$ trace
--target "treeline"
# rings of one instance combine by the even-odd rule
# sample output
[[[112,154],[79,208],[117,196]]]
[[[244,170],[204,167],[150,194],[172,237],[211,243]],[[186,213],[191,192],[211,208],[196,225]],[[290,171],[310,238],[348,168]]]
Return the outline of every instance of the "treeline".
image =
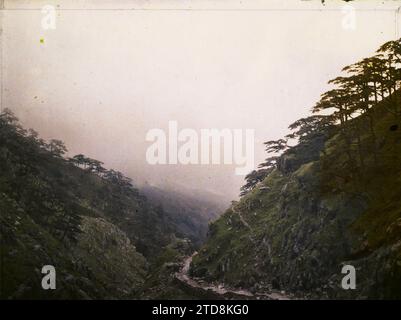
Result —
[[[264,142],[269,157],[253,171],[245,177],[246,183],[241,189],[241,196],[245,195],[252,190],[275,169],[286,170],[283,163],[287,156],[292,154],[301,153],[320,156],[320,152],[325,152],[324,144],[327,139],[338,135],[337,143],[341,143],[342,154],[331,155],[326,162],[334,161],[341,162],[331,174],[343,182],[349,181],[356,177],[362,179],[367,169],[373,167],[379,169],[381,165],[379,151],[383,144],[377,132],[376,125],[378,113],[393,116],[396,123],[389,130],[398,130],[398,121],[401,116],[401,97],[400,93],[401,71],[401,39],[384,43],[378,50],[375,55],[341,69],[344,75],[328,81],[334,87],[321,95],[321,99],[312,108],[312,115],[298,120],[288,127],[292,132],[281,139]],[[325,169],[329,170],[333,163],[328,163]]]
[[[68,151],[64,143],[60,140],[52,139],[47,142],[39,137],[38,133],[34,129],[25,130],[19,123],[18,118],[14,115],[12,111],[6,108],[0,114],[0,125],[4,131],[7,126],[7,129],[12,131],[21,137],[25,137],[29,142],[37,147],[40,151],[48,153],[51,156],[58,159],[62,159],[88,172],[95,174],[104,179],[119,186],[133,188],[132,180],[120,172],[112,169],[107,169],[103,167],[104,163],[98,160],[87,157],[81,153],[70,158],[66,158],[65,155]]]
[[[126,194],[138,194],[137,190],[133,187],[131,179],[125,176],[121,172],[105,169],[102,162],[85,156],[81,154],[70,158],[65,157],[67,149],[62,141],[54,139],[47,142],[40,138],[37,132],[31,129],[27,130],[22,127],[13,113],[8,109],[4,109],[0,114],[0,205],[5,210],[19,210],[28,214],[36,222],[45,227],[62,241],[66,240],[75,241],[77,236],[82,215],[88,214],[74,193],[65,191],[70,187],[79,182],[78,178],[79,174],[75,174],[72,168],[80,168],[83,175],[97,175],[107,184],[116,188]]]

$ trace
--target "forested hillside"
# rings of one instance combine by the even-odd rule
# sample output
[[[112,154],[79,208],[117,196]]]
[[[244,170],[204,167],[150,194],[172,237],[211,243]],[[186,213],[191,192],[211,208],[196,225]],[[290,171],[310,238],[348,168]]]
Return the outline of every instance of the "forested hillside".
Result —
[[[27,131],[21,127],[12,112],[6,109],[0,114],[0,176],[1,262],[1,298],[133,298],[142,293],[141,288],[153,266],[168,245],[173,246],[177,239],[173,227],[162,208],[153,206],[132,184],[131,180],[118,171],[105,169],[100,161],[81,155],[65,159],[66,148],[60,140],[43,141],[34,130]],[[54,265],[57,273],[57,291],[41,289],[42,270],[43,265]]]
[[[265,142],[266,150],[269,155],[265,162],[246,177],[246,184],[242,187],[241,200],[233,204],[220,219],[211,225],[209,238],[204,246],[193,260],[191,271],[193,275],[212,281],[224,282],[232,286],[245,288],[260,292],[276,289],[294,293],[300,297],[329,298],[401,298],[401,96],[400,92],[401,70],[401,40],[387,42],[377,50],[377,54],[344,68],[342,75],[330,81],[332,89],[322,95],[321,100],[312,107],[313,114],[290,125],[291,132],[281,139]],[[341,287],[341,266],[349,263],[357,269],[357,289],[345,291]]]
[[[193,251],[204,239],[207,225],[221,208],[216,202],[155,188],[145,188],[146,198],[122,172],[104,168],[104,163],[81,154],[68,159],[66,147],[60,140],[43,141],[34,130],[24,130],[10,110],[6,109],[0,113],[0,225],[1,253],[0,296],[4,299],[25,299],[186,298],[209,297],[210,286],[217,289],[212,298],[226,298],[220,292],[225,284],[235,296],[258,297],[273,297],[265,293],[274,292],[275,297],[323,298],[401,298],[401,40],[387,42],[371,57],[344,68],[342,75],[329,82],[332,86],[311,109],[312,114],[291,124],[289,134],[279,139],[265,142],[267,158],[257,169],[248,174],[240,196],[222,216],[210,224],[206,242],[194,256]],[[43,265],[53,265],[57,272],[57,290],[43,290],[41,286]],[[356,267],[357,286],[355,290],[344,290],[341,286],[343,264]]]
[[[146,186],[140,189],[146,197],[155,205],[161,206],[166,214],[166,218],[179,234],[183,237],[189,238],[195,246],[199,246],[205,241],[208,230],[209,223],[217,218],[228,206],[225,202],[216,195],[198,191],[187,190],[186,192],[174,190],[168,190],[156,187]]]

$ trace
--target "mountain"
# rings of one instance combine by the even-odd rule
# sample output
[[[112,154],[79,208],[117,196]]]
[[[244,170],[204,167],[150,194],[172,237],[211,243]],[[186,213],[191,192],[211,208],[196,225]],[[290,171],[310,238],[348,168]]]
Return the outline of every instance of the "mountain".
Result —
[[[210,226],[210,236],[198,255],[193,259],[192,271],[194,275],[214,281],[219,280],[235,286],[264,290],[277,289],[298,293],[302,296],[360,298],[401,298],[401,188],[401,130],[391,131],[392,126],[401,124],[391,116],[383,114],[380,106],[376,112],[377,122],[376,126],[378,137],[381,141],[379,157],[380,166],[370,168],[364,177],[352,176],[352,172],[344,172],[340,158],[343,153],[337,136],[329,139],[315,160],[305,162],[303,158],[311,156],[302,150],[281,156],[281,165],[248,194],[243,197]],[[354,265],[357,271],[358,291],[344,291],[340,286],[342,276],[341,265]],[[345,185],[339,185],[332,171],[349,179]],[[373,161],[371,155],[366,161]],[[329,166],[330,174],[325,166]]]
[[[202,244],[206,238],[209,222],[215,220],[228,206],[219,197],[214,194],[203,191],[191,190],[182,191],[171,188],[161,188],[147,185],[141,188],[141,192],[155,205],[161,206],[166,215],[166,218],[178,233],[181,237],[185,237],[190,239],[194,245],[198,246]]]
[[[13,114],[7,109],[0,113],[0,271],[0,298],[5,299],[174,299],[217,298],[276,299],[284,298],[343,299],[401,299],[401,39],[383,44],[376,55],[343,68],[345,74],[328,82],[335,88],[324,93],[312,109],[313,115],[297,120],[288,127],[292,132],[278,140],[264,142],[269,157],[246,177],[239,201],[233,201],[228,209],[218,218],[218,213],[226,206],[224,201],[205,191],[167,189],[145,186],[142,191],[134,187],[132,181],[121,172],[104,168],[101,162],[82,155],[66,158],[66,148],[60,140],[42,141],[36,132],[22,128]],[[57,276],[57,290],[42,290],[42,282],[44,266],[54,266]],[[208,226],[206,242],[202,244]]]
[[[322,99],[314,108],[314,112],[325,110],[333,113],[300,119],[289,127],[296,131],[277,141],[266,141],[267,152],[275,154],[248,176],[240,201],[234,203],[218,220],[211,224],[208,239],[197,255],[193,258],[190,271],[192,276],[201,278],[205,281],[223,283],[232,287],[249,289],[253,292],[268,292],[272,290],[281,290],[302,298],[316,298],[361,299],[366,298],[389,299],[401,299],[401,116],[400,69],[401,45],[400,40],[387,43],[381,47],[378,55],[343,69],[350,76],[337,78],[330,82],[340,87],[322,95]],[[342,268],[346,264],[356,269],[356,289],[344,290],[342,286]],[[295,138],[298,142],[289,147],[287,141]]]
[[[45,143],[33,130],[27,131],[20,126],[17,120],[8,109],[0,114],[0,175],[1,299],[54,299],[59,298],[76,299],[133,298],[138,296],[154,264],[165,251],[165,247],[177,242],[175,227],[169,222],[170,218],[164,211],[150,202],[134,187],[129,179],[119,172],[103,168],[101,162],[79,155],[69,160],[63,156],[66,150],[61,141],[55,140]],[[57,290],[43,290],[41,286],[42,268],[45,264],[55,266],[57,278]]]

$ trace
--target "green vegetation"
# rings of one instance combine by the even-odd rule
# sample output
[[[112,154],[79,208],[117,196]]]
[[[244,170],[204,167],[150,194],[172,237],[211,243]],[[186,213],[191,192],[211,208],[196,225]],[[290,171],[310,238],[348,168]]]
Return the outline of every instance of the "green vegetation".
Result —
[[[37,133],[32,130],[27,131],[22,128],[13,114],[7,109],[0,114],[0,157],[1,283],[1,298],[40,299],[71,298],[75,299],[132,298],[143,296],[143,287],[147,278],[158,266],[159,257],[172,242],[176,242],[175,230],[162,208],[153,206],[133,186],[131,180],[118,171],[104,169],[102,162],[80,155],[68,159],[64,157],[67,149],[60,140],[52,140],[48,143],[39,138]],[[42,266],[52,264],[57,270],[57,291],[41,289]]]
[[[210,237],[193,261],[191,271],[194,275],[257,291],[276,289],[290,291],[301,296],[321,298],[401,298],[401,194],[400,190],[401,166],[401,39],[389,42],[380,47],[376,55],[344,68],[345,75],[330,81],[334,88],[323,94],[321,99],[312,109],[314,115],[299,120],[290,125],[292,132],[282,139],[265,143],[269,157],[258,169],[246,176],[246,183],[242,189],[241,200],[234,203],[230,209],[210,227]],[[357,291],[346,291],[341,288],[341,264],[353,264],[357,270]]]
[[[298,120],[289,126],[291,132],[281,139],[265,142],[268,158],[246,177],[246,183],[241,189],[241,197],[217,220],[210,224],[207,242],[193,259],[190,273],[211,282],[223,283],[257,292],[283,289],[301,297],[324,298],[401,298],[401,87],[401,40],[385,43],[374,56],[344,68],[345,75],[330,81],[333,86],[312,109],[313,115]],[[67,149],[60,140],[42,141],[36,132],[22,128],[12,113],[6,109],[0,115],[0,181],[1,299],[41,299],[70,298],[74,299],[135,298],[196,298],[197,294],[174,277],[184,257],[190,255],[205,235],[206,222],[213,217],[215,205],[173,192],[168,194],[153,188],[146,190],[151,202],[134,187],[132,181],[120,172],[103,167],[103,163],[81,154],[66,159]],[[341,288],[341,267],[345,264],[355,265],[357,272],[357,289],[346,291]],[[42,290],[41,285],[41,267],[49,264],[55,266],[57,273],[57,290]]]

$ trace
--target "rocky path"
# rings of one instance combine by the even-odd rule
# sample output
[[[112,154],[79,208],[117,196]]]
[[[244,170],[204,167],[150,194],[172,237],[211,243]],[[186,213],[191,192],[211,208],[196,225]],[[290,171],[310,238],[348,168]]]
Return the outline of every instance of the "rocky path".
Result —
[[[252,231],[252,229],[250,225],[246,222],[242,215],[240,211],[238,211],[233,205],[232,210],[235,214],[238,214],[240,220],[244,226],[245,226]]]
[[[283,294],[278,292],[260,293],[251,293],[250,291],[242,289],[232,289],[227,287],[222,284],[213,284],[205,282],[199,279],[194,279],[189,276],[189,269],[193,258],[197,253],[195,252],[192,256],[188,257],[184,260],[183,265],[180,271],[175,275],[176,279],[182,282],[188,286],[194,289],[212,293],[219,296],[224,299],[228,295],[231,297],[239,299],[253,299],[276,300],[289,300],[290,298]]]

